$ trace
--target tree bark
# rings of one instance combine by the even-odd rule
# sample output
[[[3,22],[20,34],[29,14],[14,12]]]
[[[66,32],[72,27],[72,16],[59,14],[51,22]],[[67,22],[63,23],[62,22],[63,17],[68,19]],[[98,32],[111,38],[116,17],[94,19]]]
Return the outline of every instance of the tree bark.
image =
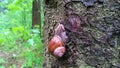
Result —
[[[39,25],[40,21],[40,1],[38,0],[33,0],[32,7],[32,27],[36,26],[34,25]]]
[[[95,2],[89,5],[90,2],[83,2],[86,0],[45,0],[45,12],[44,10],[45,16],[45,21],[43,30],[44,46],[44,53],[45,59],[43,64],[43,68],[94,68],[92,67],[99,68],[119,68],[120,66],[120,1],[118,0],[90,0],[88,1],[93,1]],[[53,36],[54,34],[54,30],[58,23],[63,22],[64,25],[66,25],[67,19],[69,19],[68,15],[70,11],[69,8],[73,10],[73,13],[78,15],[80,18],[81,22],[81,26],[80,26],[82,30],[79,31],[83,33],[84,34],[79,34],[79,33],[66,30],[67,32],[68,37],[69,37],[67,42],[65,46],[66,46],[67,50],[67,54],[65,54],[66,56],[62,58],[56,58],[54,57],[49,53],[47,48],[48,44],[48,43]]]

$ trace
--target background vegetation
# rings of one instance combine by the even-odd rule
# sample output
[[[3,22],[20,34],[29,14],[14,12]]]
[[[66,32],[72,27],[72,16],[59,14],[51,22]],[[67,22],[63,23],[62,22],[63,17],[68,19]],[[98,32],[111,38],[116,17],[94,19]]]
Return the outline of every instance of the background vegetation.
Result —
[[[0,68],[40,68],[42,64],[43,58],[42,53],[43,49],[42,38],[41,39],[40,34],[39,27],[31,29],[32,17],[32,0],[0,0]],[[41,15],[42,17],[41,22],[43,22],[44,18],[43,19],[43,14]],[[43,7],[40,8],[43,10]]]

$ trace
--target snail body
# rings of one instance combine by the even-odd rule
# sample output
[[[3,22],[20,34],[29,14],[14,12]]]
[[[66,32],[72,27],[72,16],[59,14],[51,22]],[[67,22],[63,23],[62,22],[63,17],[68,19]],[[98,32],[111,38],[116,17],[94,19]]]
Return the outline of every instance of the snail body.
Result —
[[[66,49],[64,43],[65,42],[67,38],[66,34],[64,30],[64,26],[61,24],[59,24],[55,30],[55,34],[49,42],[48,45],[48,50],[53,56],[58,57],[62,57],[65,53]]]

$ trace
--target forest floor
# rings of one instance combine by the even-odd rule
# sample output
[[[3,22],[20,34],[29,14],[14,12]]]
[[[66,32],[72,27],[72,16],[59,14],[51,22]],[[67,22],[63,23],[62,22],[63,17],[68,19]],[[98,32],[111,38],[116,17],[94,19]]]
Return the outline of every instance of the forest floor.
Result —
[[[14,53],[11,53],[3,51],[0,51],[0,68],[5,68],[3,67],[9,68],[9,66],[12,68],[16,67],[17,68],[18,68],[25,62],[24,59],[21,58],[20,57],[18,62],[17,59],[14,57],[18,54]],[[14,66],[14,65],[15,65],[16,66]]]
[[[18,26],[17,28],[18,28],[16,32],[16,28],[16,27],[14,27],[12,28],[15,29],[15,32],[8,29],[10,28],[3,29],[0,29],[1,30],[0,35],[0,68],[18,68],[31,67],[29,68],[41,67],[42,65],[43,58],[42,53],[43,49],[43,45],[41,41],[41,39],[39,35],[39,30],[37,29],[30,29],[28,30],[21,26],[20,28]],[[27,32],[25,33],[22,32]],[[23,29],[25,30],[22,30]],[[6,30],[8,31],[5,31]]]

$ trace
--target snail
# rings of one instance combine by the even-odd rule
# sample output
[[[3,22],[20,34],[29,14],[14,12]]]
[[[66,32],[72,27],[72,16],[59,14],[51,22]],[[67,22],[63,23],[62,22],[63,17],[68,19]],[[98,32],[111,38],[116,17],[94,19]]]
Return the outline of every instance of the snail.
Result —
[[[62,24],[58,24],[58,25],[55,30],[55,34],[49,42],[48,45],[48,50],[53,56],[57,57],[61,57],[65,54],[66,48],[65,47],[65,43],[67,38],[66,33],[64,27],[64,25]]]

